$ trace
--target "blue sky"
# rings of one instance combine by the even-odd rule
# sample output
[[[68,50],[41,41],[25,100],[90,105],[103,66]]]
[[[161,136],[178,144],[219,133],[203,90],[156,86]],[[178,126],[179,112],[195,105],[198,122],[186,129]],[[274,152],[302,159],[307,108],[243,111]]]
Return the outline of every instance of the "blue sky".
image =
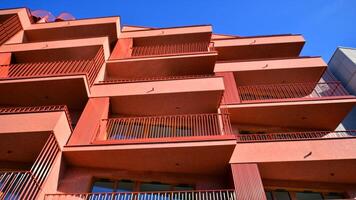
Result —
[[[233,34],[245,36],[252,35],[280,34],[285,33],[296,33],[303,34],[307,41],[302,53],[302,55],[321,55],[327,62],[337,46],[343,46],[356,47],[356,0],[236,0],[125,0],[55,0],[1,0],[0,4],[0,8],[23,7],[28,7],[33,10],[40,9],[44,9],[49,11],[56,15],[64,11],[69,12],[74,15],[77,19],[82,18],[119,15],[123,24],[147,26],[160,27],[201,24],[213,24],[214,32],[219,33]]]

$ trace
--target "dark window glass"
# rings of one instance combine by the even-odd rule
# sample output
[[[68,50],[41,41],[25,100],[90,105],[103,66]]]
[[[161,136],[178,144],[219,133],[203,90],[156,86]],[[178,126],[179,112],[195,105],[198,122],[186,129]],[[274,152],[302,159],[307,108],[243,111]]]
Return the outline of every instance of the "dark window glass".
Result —
[[[167,184],[157,183],[141,183],[140,186],[140,191],[167,191],[171,190],[171,185]]]
[[[187,191],[194,190],[194,188],[192,186],[188,185],[178,185],[174,187],[173,190],[178,191]]]
[[[273,200],[272,192],[265,192],[266,194],[267,200]]]
[[[123,180],[118,182],[118,187],[116,191],[119,192],[132,192],[134,189],[134,182],[132,181],[127,180]]]
[[[296,195],[297,199],[300,200],[323,200],[323,198],[321,194],[322,193],[310,192],[297,192]]]
[[[114,182],[110,180],[107,180],[103,179],[101,180],[95,181],[93,185],[91,193],[92,192],[113,192],[114,190]]]
[[[290,197],[288,192],[286,191],[276,191],[275,193],[274,191],[274,196],[276,199],[277,200],[290,200]]]
[[[346,197],[342,194],[338,193],[327,193],[329,194],[325,195],[325,199],[342,199]]]

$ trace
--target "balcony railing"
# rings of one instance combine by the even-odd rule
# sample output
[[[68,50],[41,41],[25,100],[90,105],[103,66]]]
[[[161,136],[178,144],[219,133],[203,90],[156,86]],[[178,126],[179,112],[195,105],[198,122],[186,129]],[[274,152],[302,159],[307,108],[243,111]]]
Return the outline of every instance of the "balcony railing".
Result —
[[[206,190],[184,191],[174,191],[152,192],[124,192],[102,193],[89,193],[67,194],[48,194],[45,196],[45,200],[78,200],[82,199],[89,200],[236,200],[236,195],[235,190],[230,189],[228,190]]]
[[[164,141],[184,139],[210,139],[215,136],[233,136],[228,114],[191,114],[189,115],[152,116],[148,117],[134,117],[112,118],[103,120],[101,125],[105,130],[104,140],[128,141],[138,141],[147,142],[151,140],[156,141]]]
[[[19,19],[18,15],[12,15],[12,16],[8,18],[3,21],[0,21],[0,45],[4,43],[18,32],[22,29],[21,23]]]
[[[236,135],[237,139],[237,142],[241,143],[246,142],[261,142],[282,141],[286,141],[305,140],[309,140],[330,139],[355,138],[356,136],[356,130],[350,130],[348,131],[321,131],[315,132],[317,131],[309,132],[289,132],[277,133],[255,134],[242,134]]]
[[[0,79],[12,79],[27,78],[46,77],[57,76],[80,75],[85,75],[90,85],[92,85],[104,62],[103,48],[101,48],[93,59],[89,60],[56,61],[50,62],[45,62],[27,63],[4,65],[0,66]]]
[[[197,53],[214,51],[214,43],[210,42],[191,42],[187,43],[180,43],[154,44],[154,43],[146,45],[138,46],[133,46],[132,49],[131,57],[135,57],[156,56],[172,55],[177,54],[184,54]]]
[[[208,74],[204,75],[191,75],[173,76],[165,76],[149,77],[145,77],[139,78],[141,77],[130,79],[115,79],[100,81],[99,83],[103,84],[107,84],[114,83],[112,84],[124,83],[141,82],[160,81],[177,80],[192,79],[205,78],[209,78],[216,77],[216,76]]]
[[[246,86],[242,86],[238,87],[238,92],[240,99],[242,103],[256,102],[260,102],[282,100],[282,101],[287,100],[305,100],[318,98],[325,97],[346,96],[350,95],[343,87],[341,83],[337,81],[333,82],[317,83],[296,83],[286,84],[264,85]]]
[[[0,172],[0,199],[10,200],[34,200],[41,189],[42,184],[44,183],[60,150],[54,135],[50,133],[50,135],[41,151],[36,160],[29,171],[19,172]]]
[[[48,106],[41,106],[23,107],[0,107],[0,115],[9,114],[13,114],[32,113],[51,112],[64,111],[66,115],[68,122],[68,124],[72,125],[72,123],[68,109],[66,105],[50,105]]]
[[[0,199],[3,200],[3,199],[8,200],[12,199],[16,200],[25,199],[31,200],[35,198],[40,189],[40,185],[37,182],[33,175],[30,171],[26,171],[22,172],[0,172]]]

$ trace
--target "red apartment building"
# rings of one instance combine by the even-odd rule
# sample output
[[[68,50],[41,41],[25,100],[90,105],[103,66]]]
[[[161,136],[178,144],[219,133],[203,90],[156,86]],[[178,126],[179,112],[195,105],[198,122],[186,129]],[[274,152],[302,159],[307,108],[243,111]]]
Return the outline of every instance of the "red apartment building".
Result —
[[[331,78],[319,81],[327,69],[327,64],[319,57],[299,56],[305,41],[302,35],[291,34],[241,37],[229,35],[213,34],[211,25],[162,28],[153,28],[134,26],[120,26],[120,17],[109,17],[75,20],[58,20],[51,22],[33,17],[27,8],[0,10],[0,199],[51,200],[207,200],[270,200],[347,199],[356,198],[356,135],[354,131],[333,131],[356,103],[356,98],[346,92],[340,83]]]

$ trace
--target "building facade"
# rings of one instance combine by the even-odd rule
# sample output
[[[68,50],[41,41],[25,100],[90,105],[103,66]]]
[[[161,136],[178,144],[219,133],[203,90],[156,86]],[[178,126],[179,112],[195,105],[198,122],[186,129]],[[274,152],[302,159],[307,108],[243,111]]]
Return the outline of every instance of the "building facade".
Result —
[[[327,69],[327,64],[319,57],[299,56],[305,42],[302,35],[291,34],[242,37],[212,33],[212,25],[160,28],[133,26],[121,26],[119,17],[113,17],[47,22],[45,18],[36,18],[25,8],[0,10],[0,199],[73,200],[82,199],[159,200],[163,199],[196,200],[268,200],[347,199],[356,198],[356,138],[353,130],[335,131],[336,127],[352,109],[356,102],[355,96],[347,92],[340,82],[333,80],[319,81]]]
[[[328,64],[331,72],[343,85],[350,94],[355,95],[356,93],[356,49],[354,48],[342,47],[338,47],[334,53]],[[356,108],[354,108],[345,118],[342,122],[339,127],[340,130],[344,130],[351,129],[356,130]]]

